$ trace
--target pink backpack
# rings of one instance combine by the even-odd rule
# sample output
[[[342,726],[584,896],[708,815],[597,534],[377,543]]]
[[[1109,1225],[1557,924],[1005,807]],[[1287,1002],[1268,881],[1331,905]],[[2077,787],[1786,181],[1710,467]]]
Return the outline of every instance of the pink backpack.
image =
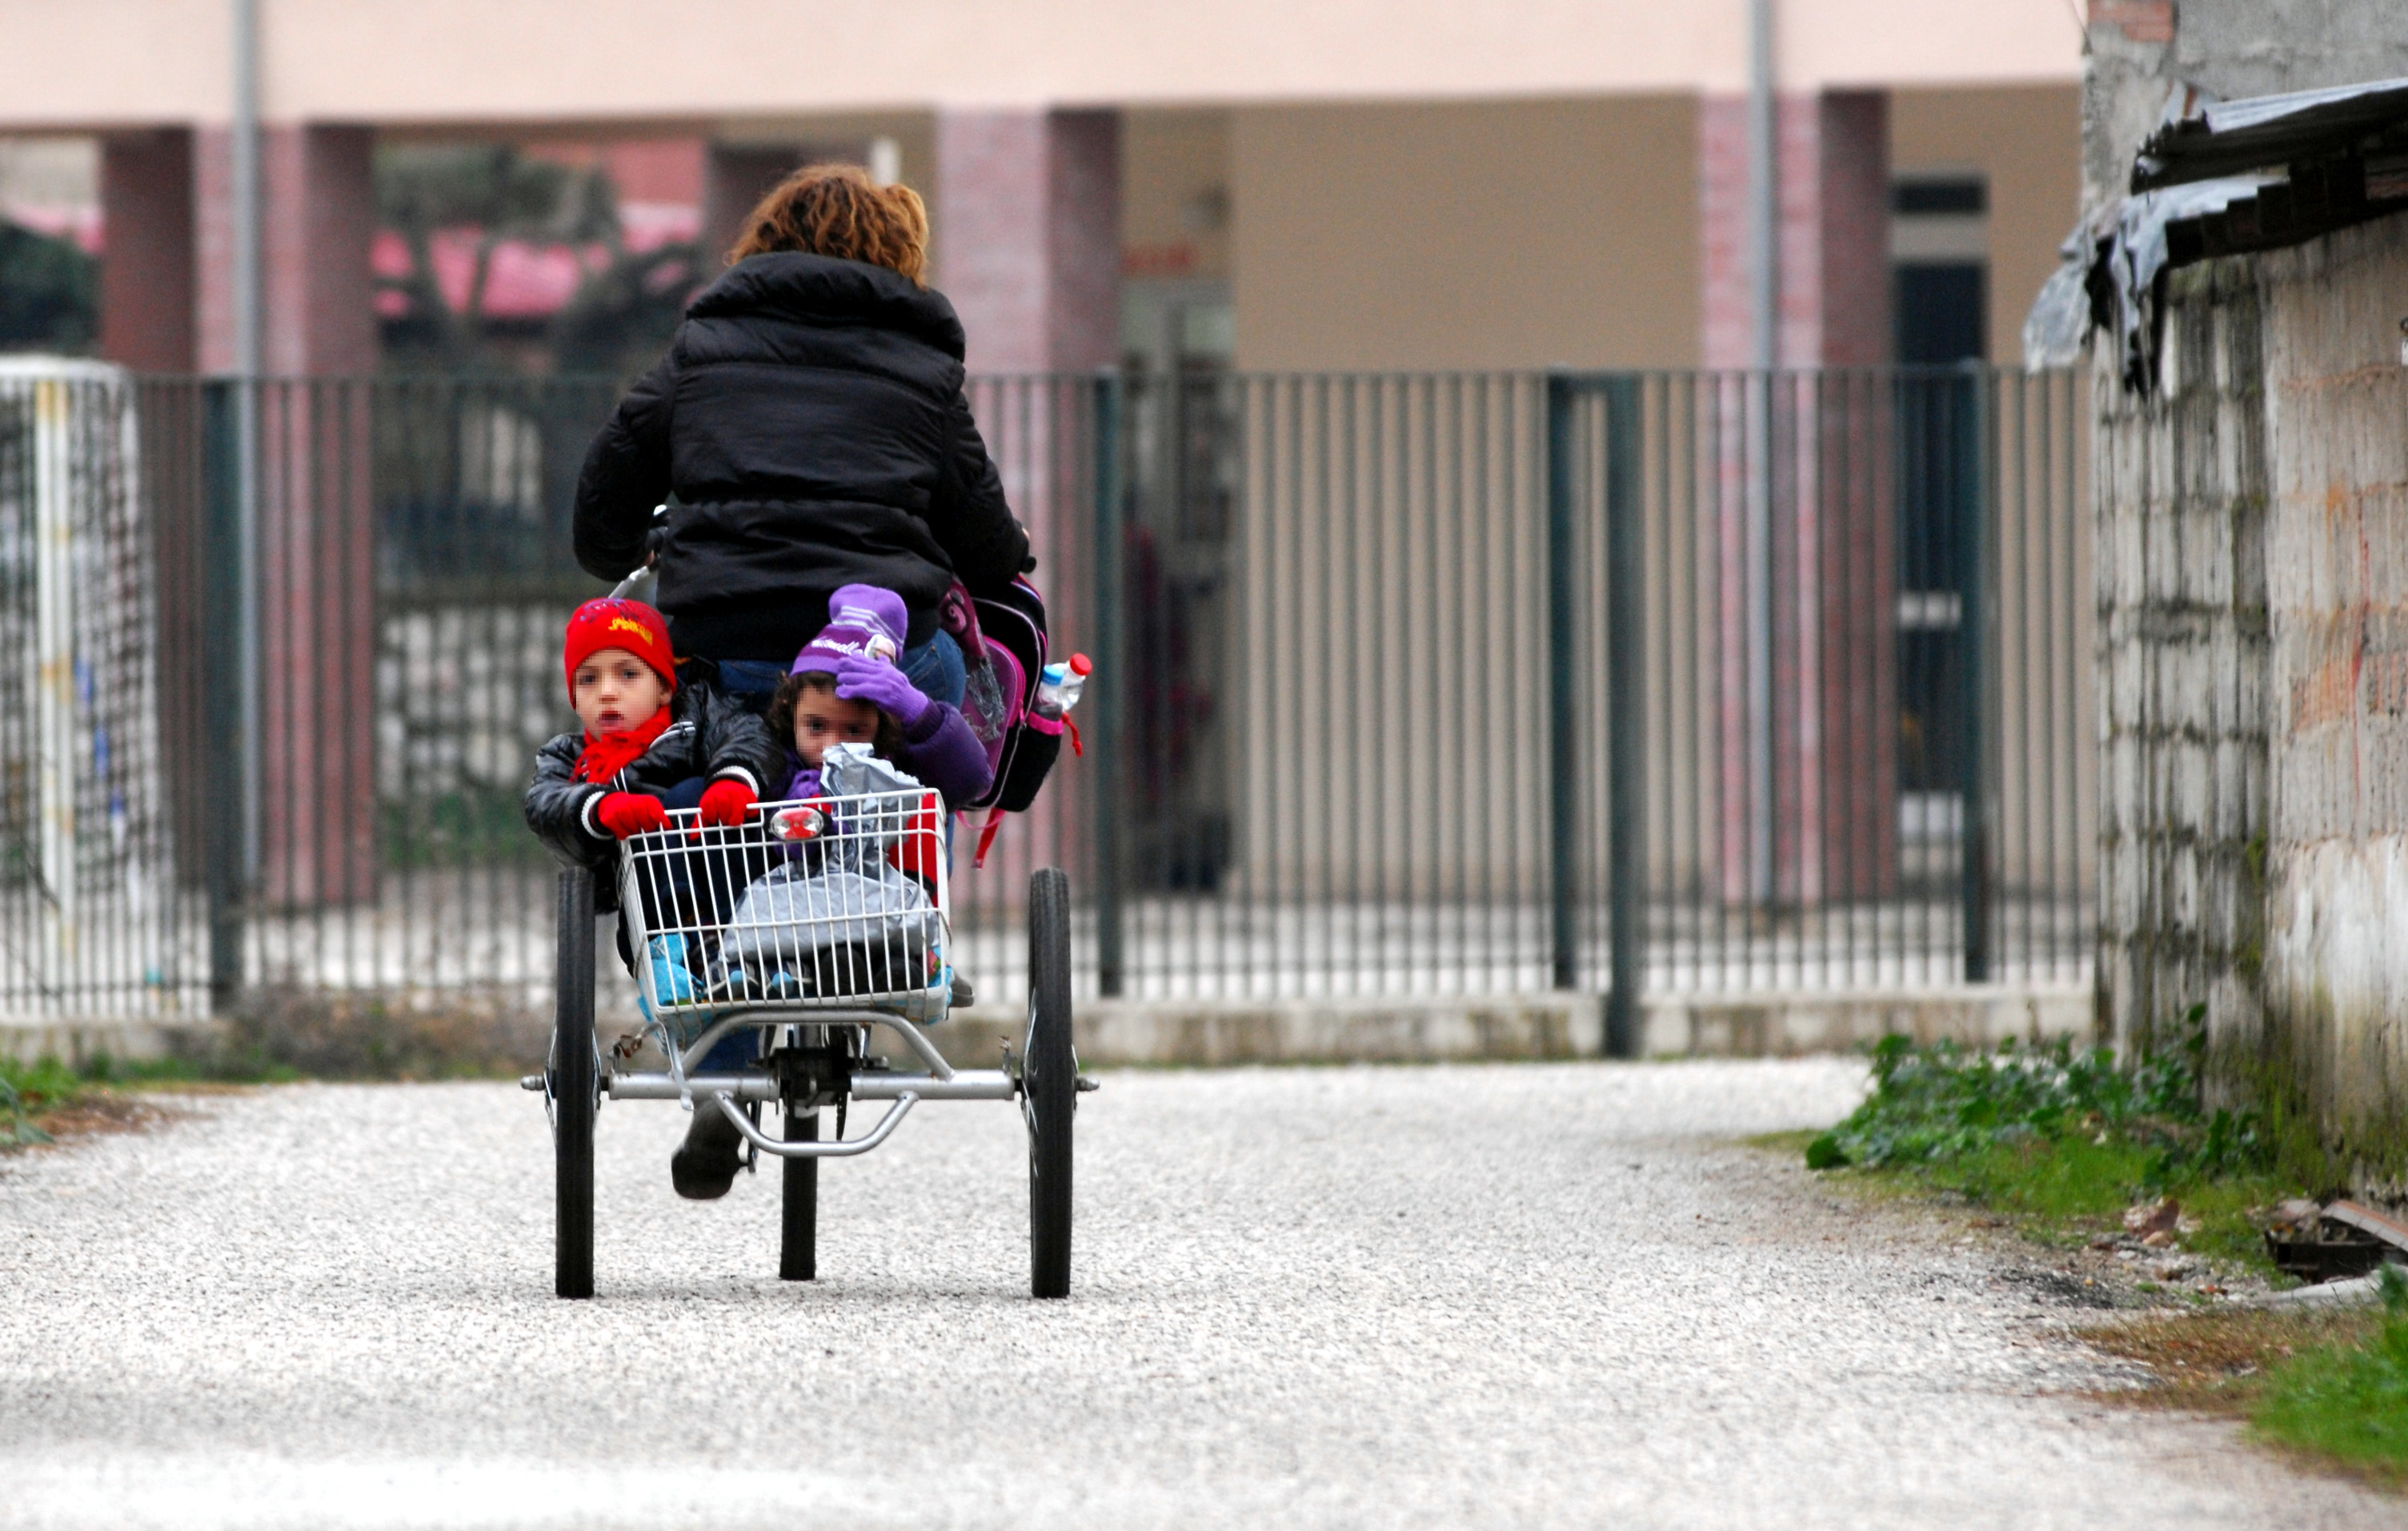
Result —
[[[940,621],[962,647],[967,679],[961,712],[987,751],[994,781],[986,793],[965,808],[992,809],[981,834],[975,864],[982,866],[1004,813],[1025,811],[1032,805],[1059,755],[1066,730],[1079,753],[1076,730],[1067,720],[1039,717],[1032,710],[1050,650],[1043,595],[1025,579],[1016,579],[1003,595],[974,597],[957,581],[944,599]]]

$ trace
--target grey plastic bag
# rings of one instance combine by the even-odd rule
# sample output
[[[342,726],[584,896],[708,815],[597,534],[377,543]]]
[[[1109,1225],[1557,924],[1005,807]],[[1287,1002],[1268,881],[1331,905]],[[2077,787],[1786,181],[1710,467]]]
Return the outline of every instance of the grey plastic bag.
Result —
[[[808,870],[782,866],[752,883],[744,894],[725,929],[721,953],[729,966],[799,960],[809,952],[855,943],[924,952],[937,940],[938,913],[916,880],[890,867],[882,877],[844,869]]]

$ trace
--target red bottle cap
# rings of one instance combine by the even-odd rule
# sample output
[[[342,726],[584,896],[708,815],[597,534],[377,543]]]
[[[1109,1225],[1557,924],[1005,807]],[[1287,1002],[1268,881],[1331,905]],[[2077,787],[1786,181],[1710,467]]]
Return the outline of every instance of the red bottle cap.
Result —
[[[1083,677],[1091,674],[1093,667],[1091,660],[1082,652],[1074,651],[1068,662],[1069,672]]]

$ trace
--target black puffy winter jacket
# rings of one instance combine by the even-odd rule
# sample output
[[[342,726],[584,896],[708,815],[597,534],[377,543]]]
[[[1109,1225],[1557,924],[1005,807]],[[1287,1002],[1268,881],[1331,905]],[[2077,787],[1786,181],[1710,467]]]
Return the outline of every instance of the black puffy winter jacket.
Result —
[[[680,782],[698,778],[739,780],[764,798],[774,796],[785,784],[785,752],[762,718],[711,687],[681,688],[673,699],[673,723],[638,759],[608,782],[580,782],[571,777],[584,746],[580,731],[557,735],[538,749],[535,775],[523,796],[527,823],[560,862],[600,871],[614,862],[618,841],[590,817],[595,805],[611,791],[627,791],[659,796]],[[616,908],[616,880],[607,877],[596,880],[597,909]]]
[[[575,554],[586,572],[614,581],[640,563],[652,508],[675,492],[656,594],[681,658],[788,660],[826,622],[828,596],[856,580],[897,591],[910,611],[910,645],[935,634],[939,601],[956,575],[975,592],[1008,584],[1028,551],[964,396],[964,332],[947,299],[882,266],[789,251],[746,258],[695,298],[666,358],[632,388],[590,449],[577,487]]]

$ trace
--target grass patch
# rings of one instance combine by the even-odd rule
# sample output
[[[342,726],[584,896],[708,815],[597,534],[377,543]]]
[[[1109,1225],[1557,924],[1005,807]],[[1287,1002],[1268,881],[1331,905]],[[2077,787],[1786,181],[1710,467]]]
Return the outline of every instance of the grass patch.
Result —
[[[2378,1316],[2362,1308],[2305,1310],[2232,1308],[2195,1313],[2157,1313],[2080,1330],[2082,1339],[2103,1352],[2149,1366],[2159,1385],[2145,1391],[2105,1394],[2111,1400],[2245,1419],[2265,1396],[2269,1376],[2299,1356],[2357,1345],[2378,1328]]]
[[[1935,1190],[1951,1192],[2014,1221],[2037,1241],[2054,1245],[2076,1244],[2121,1230],[2123,1210],[2138,1202],[2168,1195],[2179,1202],[2186,1225],[2180,1240],[2185,1248],[2210,1258],[2272,1273],[2260,1229],[2250,1214],[2293,1193],[2278,1176],[2258,1170],[2206,1169],[2168,1172],[2157,1150],[2112,1136],[2102,1144],[2094,1138],[2033,1137],[1991,1145],[1906,1169],[1904,1177]]]
[[[2194,1314],[2163,1314],[2083,1330],[2084,1339],[2105,1352],[2148,1366],[2159,1384],[2145,1391],[2104,1394],[2104,1401],[2174,1409],[2246,1420],[2253,1438],[2314,1467],[2341,1469],[2395,1492],[2408,1490],[2408,1281],[2388,1277],[2383,1309],[2331,1309],[2316,1311],[2239,1309]]]
[[[2255,1112],[2204,1109],[2200,1101],[2199,1063],[2204,1049],[2201,1010],[2193,1010],[2191,1039],[2170,1054],[2121,1068],[2105,1048],[2077,1052],[2069,1042],[1985,1052],[1945,1042],[1919,1048],[1903,1037],[1885,1037],[1873,1051],[1874,1090],[1850,1118],[1807,1142],[1802,1152],[1810,1168],[1859,1170],[1865,1178],[1980,1206],[2015,1223],[2035,1241],[2062,1248],[2122,1234],[2125,1209],[2168,1196],[2179,1202],[2181,1248],[2216,1262],[2273,1276],[2253,1212],[2302,1189]]]
[[[103,1052],[73,1066],[49,1055],[30,1063],[0,1056],[0,1153],[48,1141],[59,1134],[121,1129],[161,1115],[142,1101],[144,1093],[290,1081],[307,1079],[391,1081],[513,1078],[543,1065],[551,1020],[498,1001],[430,1009],[394,1005],[374,996],[359,998],[263,990],[251,992],[208,1039],[180,1055],[141,1060],[118,1059]]]
[[[258,1070],[237,1072],[192,1059],[117,1060],[103,1052],[76,1067],[47,1055],[30,1063],[0,1056],[0,1153],[53,1140],[60,1136],[122,1129],[148,1122],[161,1114],[139,1098],[142,1092],[192,1088],[290,1077],[290,1071]]]
[[[2180,1202],[2178,1251],[2274,1277],[2254,1212],[2307,1189],[2327,1172],[2253,1113],[2204,1109],[2199,1094],[2200,1009],[2192,1011],[2193,1037],[2175,1052],[2120,1069],[2104,1049],[2076,1053],[2068,1043],[1985,1052],[1944,1043],[1923,1049],[1893,1036],[1873,1051],[1874,1091],[1845,1122],[1821,1135],[1766,1134],[1760,1146],[1801,1152],[1810,1167],[1845,1176],[1868,1190],[1977,1204],[2044,1245],[2116,1249],[2145,1271],[2149,1254],[2122,1216],[2136,1202]],[[2383,1309],[2160,1311],[2085,1332],[2090,1344],[2151,1366],[2161,1386],[2108,1397],[2245,1418],[2255,1438],[2319,1467],[2337,1467],[2393,1489],[2408,1488],[2408,1278],[2386,1266]],[[2167,1290],[2142,1280],[2143,1294]]]
[[[2384,1312],[2371,1332],[2357,1339],[2315,1347],[2285,1360],[2272,1371],[2249,1413],[2253,1431],[2263,1439],[2365,1473],[2396,1490],[2408,1486],[2408,1281],[2395,1265],[2383,1268]]]

